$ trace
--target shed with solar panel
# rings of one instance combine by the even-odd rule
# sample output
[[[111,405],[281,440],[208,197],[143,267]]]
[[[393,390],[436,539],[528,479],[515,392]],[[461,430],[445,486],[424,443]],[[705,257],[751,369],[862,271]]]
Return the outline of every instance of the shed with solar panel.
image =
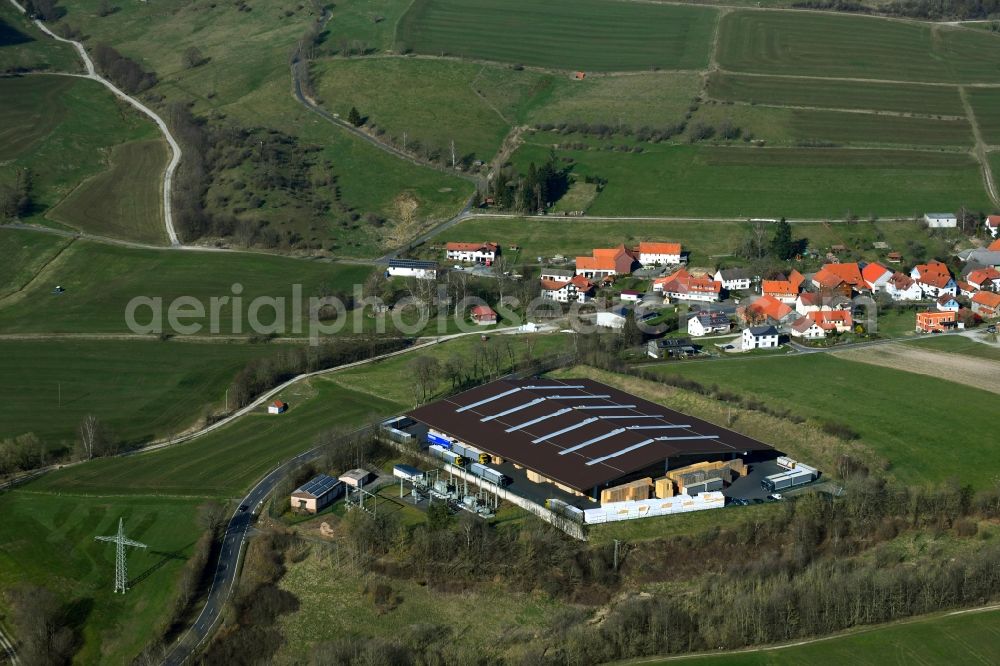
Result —
[[[293,492],[290,497],[291,507],[297,511],[314,514],[320,511],[340,497],[344,491],[344,482],[325,474],[318,474]]]

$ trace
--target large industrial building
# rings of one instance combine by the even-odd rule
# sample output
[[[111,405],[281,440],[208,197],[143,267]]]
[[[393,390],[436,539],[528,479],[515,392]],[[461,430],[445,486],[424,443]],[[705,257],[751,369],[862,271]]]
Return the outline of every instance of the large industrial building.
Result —
[[[567,495],[609,502],[648,498],[655,488],[657,497],[671,497],[676,491],[686,496],[719,489],[708,484],[721,477],[738,476],[747,470],[743,461],[777,456],[769,445],[711,423],[678,412],[592,380],[535,378],[526,380],[499,380],[418,408],[406,415],[427,427],[426,440],[430,448],[465,464],[522,470],[530,481],[540,484],[550,483]]]

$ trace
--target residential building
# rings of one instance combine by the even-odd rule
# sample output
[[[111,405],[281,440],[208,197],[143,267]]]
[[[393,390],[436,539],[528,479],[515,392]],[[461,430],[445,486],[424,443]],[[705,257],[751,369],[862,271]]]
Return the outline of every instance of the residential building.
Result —
[[[682,252],[681,244],[677,243],[663,242],[647,242],[643,241],[638,244],[637,250],[639,262],[644,266],[663,265],[673,265],[680,264]]]
[[[477,305],[472,308],[470,313],[473,322],[479,325],[491,325],[497,323],[497,314],[492,308],[487,305]]]
[[[794,303],[805,279],[797,270],[793,270],[787,279],[763,280],[761,284],[761,296],[770,296],[784,303]]]
[[[433,280],[437,278],[438,266],[437,262],[408,259],[390,259],[385,273],[386,277],[412,277],[418,279],[426,279]]]
[[[653,280],[653,291],[660,293],[666,298],[672,298],[680,300],[712,302],[719,300],[721,291],[721,283],[715,281],[708,277],[691,275],[687,270],[682,268],[671,275]]]
[[[752,282],[752,277],[749,271],[739,268],[731,268],[729,269],[718,269],[714,276],[714,280],[720,283],[723,289],[730,291],[746,290],[750,289]]]
[[[993,238],[997,238],[1000,233],[1000,215],[989,215],[984,222],[985,227],[987,231]]]
[[[790,317],[794,311],[789,305],[780,301],[772,296],[762,296],[747,305],[742,307],[737,311],[741,318],[748,323],[758,323],[770,321],[777,323],[781,323]]]
[[[623,290],[620,295],[621,302],[625,302],[636,303],[642,300],[643,294],[642,292],[635,290]]]
[[[840,294],[829,295],[818,292],[801,292],[795,302],[795,311],[799,314],[804,316],[811,312],[837,310],[849,310],[851,307],[851,300]]]
[[[594,285],[586,278],[582,276],[573,276],[572,278],[559,280],[546,278],[541,279],[541,294],[542,298],[562,303],[576,302],[583,303],[591,299],[594,292]]]
[[[994,319],[1000,316],[1000,294],[984,291],[982,291],[975,294],[971,299],[971,307],[972,311],[983,319]]]
[[[1000,291],[1000,271],[990,266],[985,268],[976,269],[968,273],[966,280],[971,286],[977,290],[983,290]]]
[[[576,274],[574,270],[568,269],[544,268],[541,271],[540,280],[549,280],[559,282],[570,281]]]
[[[853,319],[850,311],[840,310],[831,310],[827,311],[822,311],[812,312],[806,315],[827,333],[832,332],[843,333],[851,330],[853,323]]]
[[[590,257],[581,256],[576,258],[576,274],[595,279],[605,278],[617,275],[629,275],[640,266],[636,253],[622,245],[615,248],[605,249],[594,249]]]
[[[293,510],[314,514],[326,507],[338,498],[344,492],[344,483],[325,474],[319,474],[314,477],[291,493],[290,498],[290,505]]]
[[[728,333],[731,329],[731,322],[728,316],[724,312],[706,311],[701,311],[692,316],[688,321],[688,333],[695,337],[700,337],[713,334],[723,334]]]
[[[448,242],[446,245],[446,256],[449,261],[457,261],[467,263],[477,263],[484,264],[488,266],[493,264],[501,251],[499,244],[495,242],[472,243],[464,242]]]
[[[962,280],[956,280],[957,295],[962,296],[970,297],[979,290],[971,284]]]
[[[789,328],[792,336],[807,339],[821,339],[826,337],[826,331],[821,327],[812,318],[803,316],[792,323]]]
[[[954,296],[957,291],[957,286],[946,265],[936,260],[933,260],[925,264],[919,264],[912,269],[910,275],[919,285],[925,297],[937,297],[945,293],[949,293]]]
[[[284,402],[280,400],[274,400],[268,407],[268,414],[281,414],[287,411],[288,405]]]
[[[937,299],[935,304],[938,311],[947,311],[956,312],[960,309],[960,305],[954,296],[945,292]]]
[[[955,327],[957,318],[956,313],[952,311],[925,311],[916,313],[916,322],[915,331],[924,333],[939,332],[950,329]]]
[[[689,339],[685,338],[659,338],[661,339],[652,340],[647,343],[647,352],[648,356],[658,359],[667,358],[682,358],[696,355],[699,351],[697,346],[693,345]]]
[[[861,269],[857,263],[835,263],[826,264],[813,276],[812,283],[816,288],[826,292],[832,292],[837,291],[849,297],[855,292],[868,291],[868,286],[862,275]]]
[[[1000,252],[1000,238],[991,242],[987,248],[987,251],[994,253]],[[992,265],[996,266],[996,261]]]
[[[923,291],[917,281],[910,277],[900,272],[895,272],[884,286],[884,291],[895,301],[914,301],[923,299]]]
[[[609,310],[596,312],[596,325],[599,326],[614,329],[623,329],[626,319],[631,312],[625,307],[617,307]]]
[[[876,262],[865,264],[861,272],[862,277],[869,290],[874,293],[882,290],[891,278],[893,274],[889,269]]]
[[[957,218],[955,214],[951,213],[925,213],[923,219],[929,228],[953,228],[957,227]]]
[[[742,349],[745,351],[763,348],[777,348],[779,345],[779,332],[774,326],[768,325],[766,326],[753,326],[744,329],[742,333]]]

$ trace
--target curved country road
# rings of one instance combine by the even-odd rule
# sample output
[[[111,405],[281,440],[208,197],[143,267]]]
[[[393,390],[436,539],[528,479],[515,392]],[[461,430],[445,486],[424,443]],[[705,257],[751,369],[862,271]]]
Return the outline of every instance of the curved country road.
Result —
[[[121,90],[108,80],[98,74],[92,60],[83,45],[79,42],[56,36],[41,20],[33,20],[34,24],[45,34],[58,41],[70,44],[75,48],[83,61],[87,71],[85,75],[69,74],[62,74],[97,81],[106,87],[115,95],[152,119],[159,128],[170,146],[172,154],[164,173],[162,192],[164,221],[167,235],[171,245],[176,246],[181,245],[173,224],[171,195],[173,177],[182,155],[181,149],[161,117],[148,107]],[[26,9],[15,0],[9,0],[20,13],[27,14]]]

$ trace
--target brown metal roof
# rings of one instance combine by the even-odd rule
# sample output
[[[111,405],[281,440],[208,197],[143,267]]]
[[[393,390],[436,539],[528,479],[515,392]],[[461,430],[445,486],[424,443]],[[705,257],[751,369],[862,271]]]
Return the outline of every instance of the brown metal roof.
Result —
[[[537,379],[499,380],[418,408],[407,415],[436,430],[469,445],[526,467],[546,477],[588,494],[595,488],[669,458],[682,455],[743,453],[771,449],[768,445],[733,431],[675,411],[590,379]]]

